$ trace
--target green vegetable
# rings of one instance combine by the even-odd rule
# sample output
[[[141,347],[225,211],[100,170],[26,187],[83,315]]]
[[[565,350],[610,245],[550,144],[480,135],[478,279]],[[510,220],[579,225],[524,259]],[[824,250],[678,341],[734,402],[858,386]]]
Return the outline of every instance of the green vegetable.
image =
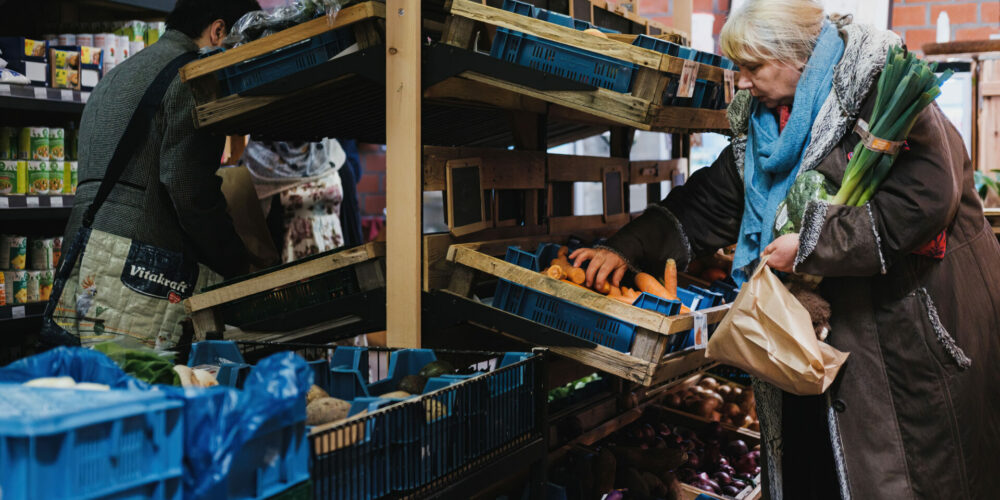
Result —
[[[417,375],[406,375],[401,381],[399,385],[399,390],[412,394],[421,394],[427,382],[427,378]]]
[[[427,378],[435,377],[446,374],[453,374],[456,370],[448,361],[438,360],[427,364],[419,371],[419,376]]]
[[[126,348],[112,342],[105,342],[95,345],[94,349],[105,354],[115,362],[126,373],[151,384],[163,384],[179,386],[180,382],[174,369],[174,364],[172,360],[151,350]]]
[[[873,136],[890,141],[902,141],[907,137],[921,111],[941,93],[940,87],[952,74],[951,70],[946,71],[938,78],[934,72],[937,64],[930,64],[917,58],[902,47],[890,47],[886,65],[879,79],[875,106],[870,122],[869,130]],[[833,200],[834,204],[861,206],[868,202],[888,175],[896,156],[866,148],[863,142],[859,142],[847,166],[841,186]]]
[[[775,233],[779,235],[798,233],[801,229],[801,223],[807,203],[811,200],[822,200],[829,201],[831,197],[828,193],[825,176],[816,170],[811,170],[801,175],[796,179],[785,200],[779,205],[775,223]]]

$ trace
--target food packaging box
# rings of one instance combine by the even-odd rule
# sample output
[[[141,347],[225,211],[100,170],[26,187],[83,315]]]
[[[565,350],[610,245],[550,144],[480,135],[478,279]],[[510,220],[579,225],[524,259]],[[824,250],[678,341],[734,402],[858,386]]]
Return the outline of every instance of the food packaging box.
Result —
[[[66,177],[66,162],[62,160],[49,160],[48,164],[49,170],[49,194],[62,194],[64,190],[63,187],[63,181]]]
[[[6,160],[0,159],[0,194],[16,194],[17,188],[17,160]]]
[[[7,62],[7,68],[24,75],[31,81],[32,85],[47,86],[49,79],[49,69],[47,64],[48,54],[48,43],[43,40],[36,40],[23,37],[0,37],[0,51]]]
[[[54,249],[54,238],[32,238],[30,241],[30,269],[35,270],[44,270],[51,269],[52,265]]]
[[[27,237],[23,236],[9,235],[2,235],[0,238],[0,268],[7,270],[25,270],[27,262]]]

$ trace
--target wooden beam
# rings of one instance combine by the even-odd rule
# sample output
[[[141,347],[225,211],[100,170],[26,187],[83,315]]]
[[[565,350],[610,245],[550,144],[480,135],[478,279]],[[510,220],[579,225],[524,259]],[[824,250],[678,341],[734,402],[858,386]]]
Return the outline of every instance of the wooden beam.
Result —
[[[971,41],[953,41],[941,43],[926,43],[921,47],[925,55],[954,54],[968,54],[990,52],[1000,52],[1000,40],[975,40]]]
[[[372,242],[365,245],[346,250],[285,267],[216,289],[194,295],[184,301],[185,309],[189,314],[251,295],[267,291],[321,274],[386,255],[384,243]]]
[[[711,130],[727,132],[731,129],[725,110],[692,109],[688,112],[683,111],[679,108],[658,106],[653,106],[650,112],[650,129],[656,131],[703,131]]]
[[[423,150],[423,191],[438,191],[446,189],[446,165],[448,161],[465,158],[478,158],[482,160],[481,173],[484,186],[493,189],[545,189],[545,154],[536,152],[495,149],[491,148],[449,147],[425,146]]]
[[[452,100],[482,104],[502,109],[524,111],[532,113],[543,114],[547,112],[548,104],[542,100],[526,96],[510,90],[502,89],[483,83],[456,77],[450,78],[427,89],[424,93],[425,99]]]
[[[620,158],[597,157],[551,154],[548,158],[548,182],[603,182],[603,170],[610,167],[621,167],[623,171],[623,181],[628,182],[628,159]]]
[[[242,45],[213,56],[196,60],[182,67],[180,71],[181,80],[185,82],[199,77],[209,75],[219,70],[232,65],[273,51],[308,38],[373,17],[385,17],[385,5],[379,2],[369,1],[342,9],[331,24],[325,16],[278,32],[274,34]]]
[[[680,158],[670,160],[646,161],[631,162],[629,165],[630,172],[629,179],[630,184],[645,184],[658,183],[664,181],[673,181],[673,176],[676,171],[687,172],[687,158]]]
[[[422,205],[421,158],[421,2],[402,0],[387,0],[386,110],[387,172],[386,178],[387,204],[387,253],[392,257],[387,259],[387,343],[393,347],[419,347],[421,342],[421,268]]]

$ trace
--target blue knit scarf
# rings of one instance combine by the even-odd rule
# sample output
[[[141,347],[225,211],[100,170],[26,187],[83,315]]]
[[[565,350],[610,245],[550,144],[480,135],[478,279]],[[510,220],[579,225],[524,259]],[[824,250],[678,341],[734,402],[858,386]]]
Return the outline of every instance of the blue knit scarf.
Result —
[[[783,130],[779,131],[778,117],[775,111],[767,108],[756,99],[752,102],[744,169],[745,203],[741,227],[733,265],[733,276],[739,284],[744,282],[752,271],[762,251],[773,239],[773,227],[778,205],[784,200],[798,173],[802,157],[810,140],[813,123],[832,88],[834,70],[844,51],[844,44],[833,24],[825,21],[818,40],[797,84],[790,116]]]

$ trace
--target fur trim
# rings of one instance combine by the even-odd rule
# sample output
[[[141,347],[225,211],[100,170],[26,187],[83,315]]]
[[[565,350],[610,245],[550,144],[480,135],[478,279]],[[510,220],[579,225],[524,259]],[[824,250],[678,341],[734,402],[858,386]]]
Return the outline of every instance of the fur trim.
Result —
[[[793,263],[793,272],[797,272],[797,268],[809,257],[816,248],[822,229],[825,224],[827,213],[830,205],[826,202],[821,200],[809,200],[804,211],[800,232],[799,248]]]
[[[827,418],[828,428],[836,471],[842,500],[851,500],[851,494],[849,478],[847,471],[846,463],[839,425],[839,421],[836,413],[831,404],[831,396],[828,391],[826,395]]]
[[[687,265],[691,262],[693,256],[692,247],[681,223],[673,213],[669,209],[658,204],[653,204],[648,207],[647,210],[653,209],[658,211],[664,215],[673,222],[678,232],[680,239],[685,251],[684,259],[676,258],[678,269],[686,269]]]
[[[744,175],[744,171],[745,153],[747,145],[747,135],[741,135],[733,138],[731,142],[732,151],[741,180],[745,180]]]
[[[916,293],[918,293],[923,301],[928,312],[929,320],[934,330],[939,341],[944,349],[954,360],[961,370],[965,370],[971,366],[972,361],[957,344],[955,340],[944,327],[941,322],[937,311],[929,294],[925,288],[919,288]]]
[[[740,90],[735,93],[732,101],[727,108],[727,116],[732,132],[737,136],[747,134],[750,115],[750,110],[753,98],[748,90]]]
[[[865,206],[867,210],[871,224],[871,228],[873,232],[876,244],[876,251],[877,251],[881,267],[881,274],[885,275],[887,271],[886,263],[881,248],[881,239],[874,218],[870,203],[866,203]]]

